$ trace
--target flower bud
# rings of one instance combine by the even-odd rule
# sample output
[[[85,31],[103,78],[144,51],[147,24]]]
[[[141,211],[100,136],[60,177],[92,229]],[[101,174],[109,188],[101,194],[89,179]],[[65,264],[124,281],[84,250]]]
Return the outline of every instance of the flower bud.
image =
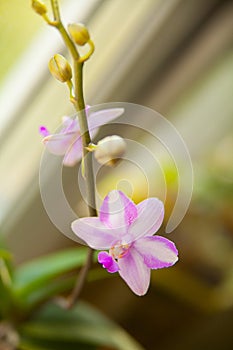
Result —
[[[38,0],[32,0],[32,4],[31,5],[33,9],[36,13],[40,15],[45,15],[43,14],[47,13],[47,9],[46,5]]]
[[[62,82],[66,82],[71,80],[72,76],[72,72],[71,67],[67,60],[62,55],[58,54],[55,55],[50,59],[49,64],[49,69],[52,75],[58,80]]]
[[[94,150],[94,155],[96,159],[100,164],[104,164],[110,166],[114,166],[124,154],[126,149],[126,143],[122,137],[115,135],[112,136],[105,137],[105,138],[98,142]]]
[[[90,39],[90,37],[89,33],[87,29],[83,24],[79,23],[80,24],[72,24],[68,25],[68,30],[70,34],[70,35],[75,43],[81,46],[85,45]]]

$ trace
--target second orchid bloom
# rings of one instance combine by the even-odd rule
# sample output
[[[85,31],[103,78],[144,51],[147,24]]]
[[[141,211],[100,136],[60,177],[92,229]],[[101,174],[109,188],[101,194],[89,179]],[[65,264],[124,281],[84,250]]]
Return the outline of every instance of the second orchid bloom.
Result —
[[[64,116],[62,122],[62,126],[59,132],[52,135],[45,126],[40,126],[40,133],[43,137],[42,141],[50,153],[57,155],[64,156],[63,163],[66,166],[73,166],[82,159],[82,143],[80,130],[79,123],[77,118],[68,117]],[[107,123],[108,123],[122,115],[124,112],[124,108],[115,108],[102,110],[94,112],[91,112],[89,107],[86,110],[90,134],[92,138],[97,134],[99,127]]]

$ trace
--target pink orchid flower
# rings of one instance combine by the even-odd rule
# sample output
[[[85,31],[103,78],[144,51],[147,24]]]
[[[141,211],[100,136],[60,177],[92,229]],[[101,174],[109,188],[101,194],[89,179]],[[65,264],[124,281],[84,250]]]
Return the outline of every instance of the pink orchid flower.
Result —
[[[50,134],[48,130],[45,126],[41,126],[39,130],[40,134],[44,137],[42,141],[46,147],[52,154],[59,155],[64,155],[63,164],[67,166],[74,166],[82,157],[82,143],[79,124],[78,120],[70,117],[64,116],[62,120],[62,125],[61,129],[58,133],[54,134]],[[124,110],[123,108],[115,108],[97,111],[98,112],[91,112],[89,107],[86,110],[90,133],[92,138],[96,135],[99,127],[113,120],[123,114]]]
[[[173,242],[163,237],[152,235],[160,228],[164,215],[164,207],[162,202],[156,198],[149,198],[136,205],[121,191],[113,190],[105,197],[99,212],[99,217],[87,217],[76,220],[72,224],[72,229],[76,235],[82,239],[92,248],[98,250],[103,250],[98,255],[98,260],[108,272],[113,273],[118,271],[120,275],[136,295],[143,295],[147,292],[150,282],[150,270],[172,266],[178,259],[178,252]],[[109,249],[109,252],[104,251]]]

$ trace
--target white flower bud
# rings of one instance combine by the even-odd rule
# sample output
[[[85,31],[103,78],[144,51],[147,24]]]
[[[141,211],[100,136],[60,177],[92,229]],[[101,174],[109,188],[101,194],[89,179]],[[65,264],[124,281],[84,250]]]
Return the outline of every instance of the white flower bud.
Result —
[[[111,136],[106,137],[98,142],[94,150],[94,155],[96,159],[100,164],[104,164],[109,166],[113,166],[118,162],[125,152],[126,150],[126,143],[122,137],[115,135]]]

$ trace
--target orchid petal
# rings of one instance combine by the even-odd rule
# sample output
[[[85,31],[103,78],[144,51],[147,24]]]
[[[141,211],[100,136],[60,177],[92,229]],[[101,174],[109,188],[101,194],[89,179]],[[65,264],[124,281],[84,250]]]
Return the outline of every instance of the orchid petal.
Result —
[[[142,256],[132,247],[131,247],[125,256],[118,260],[118,264],[120,269],[119,272],[120,275],[132,290],[136,294],[140,296],[146,294],[149,287],[150,279],[150,270],[144,263]]]
[[[146,266],[152,269],[157,269],[172,266],[177,262],[178,258],[178,252],[176,248],[174,243],[167,239],[163,237],[159,236],[155,236],[151,237],[145,237],[135,241],[133,245],[134,247],[142,257]]]
[[[73,142],[77,134],[73,132],[69,132],[71,133],[63,134],[56,134],[50,135],[45,137],[42,141],[46,147],[52,154],[59,155],[63,155],[66,153],[70,146]]]
[[[100,252],[98,255],[98,262],[105,268],[106,268],[109,273],[114,273],[118,271],[119,271],[119,267],[117,263],[112,257],[111,255],[106,252]]]
[[[42,141],[50,152],[57,155],[64,155],[67,151],[72,143],[73,143],[75,138],[79,136],[79,124],[77,119],[74,119],[70,117],[65,116],[61,119],[63,120],[61,129],[60,130],[57,134],[49,134],[48,130],[44,126],[40,127],[40,133],[44,136],[45,136],[43,140]]]
[[[137,220],[135,220],[129,228],[128,234],[131,236],[132,241],[136,240],[144,236],[150,236],[157,232],[161,225],[163,220],[164,214],[164,205],[159,199],[155,198],[148,198],[137,205],[137,209],[138,215]]]
[[[124,108],[114,108],[110,109],[105,109],[94,112],[93,112],[87,110],[88,118],[89,130],[92,131],[92,130],[101,126],[117,118],[123,114],[124,112]]]
[[[110,228],[118,229],[119,233],[119,238],[127,232],[127,228],[136,220],[137,216],[137,208],[135,204],[121,191],[113,190],[106,196],[100,209],[99,215],[100,221]]]
[[[86,217],[84,218],[78,219],[72,222],[71,226],[74,233],[83,240],[92,248],[98,250],[103,250],[110,249],[118,240],[118,232],[112,229],[107,228],[103,223],[101,223],[98,217]]]
[[[59,133],[61,134],[66,133],[72,132],[76,132],[80,130],[79,123],[77,118],[67,117],[69,116],[63,116],[62,119],[62,127]]]
[[[63,162],[63,164],[67,166],[74,166],[77,162],[81,160],[82,156],[82,143],[81,136],[79,136],[79,137],[70,147],[66,153]]]

